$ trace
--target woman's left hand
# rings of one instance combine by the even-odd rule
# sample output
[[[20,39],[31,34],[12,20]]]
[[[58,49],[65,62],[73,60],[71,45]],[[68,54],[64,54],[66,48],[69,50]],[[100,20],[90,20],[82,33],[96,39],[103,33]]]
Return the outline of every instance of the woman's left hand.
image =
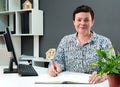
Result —
[[[105,81],[107,78],[107,74],[105,74],[102,76],[98,75],[96,71],[94,71],[90,77],[89,80],[89,82],[95,84],[95,83],[99,83]]]

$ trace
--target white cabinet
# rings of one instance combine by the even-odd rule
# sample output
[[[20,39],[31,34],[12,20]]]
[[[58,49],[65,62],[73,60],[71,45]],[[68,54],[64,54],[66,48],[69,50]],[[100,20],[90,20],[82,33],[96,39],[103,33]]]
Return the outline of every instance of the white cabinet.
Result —
[[[39,36],[42,35],[43,35],[43,11],[38,9],[38,0],[33,0],[33,5],[34,5],[32,9],[24,9],[26,10],[20,9],[20,0],[6,0],[6,3],[4,3],[9,5],[6,5],[6,8],[8,8],[8,10],[2,11],[0,11],[0,17],[5,16],[6,16],[6,19],[5,20],[9,21],[7,22],[3,22],[6,23],[5,25],[9,26],[11,30],[15,31],[13,35],[13,39],[15,40],[13,40],[15,47],[16,51],[19,51],[16,53],[20,53],[17,55],[21,55],[21,36],[33,36],[34,38],[33,42],[34,46],[33,45],[34,50],[33,48],[34,52],[33,50],[34,54],[33,52],[34,55],[32,56],[39,57]],[[22,18],[22,14],[26,14],[24,13],[28,13],[27,15],[30,17],[28,18],[29,20],[27,21],[28,25],[24,25],[29,27],[28,30],[30,32],[26,33],[23,34],[22,30],[23,32],[22,22],[24,21],[20,18]],[[0,37],[2,37],[1,35]]]
[[[22,10],[16,11],[16,34],[19,35],[19,34],[22,35],[20,34],[25,35],[43,35],[43,11],[42,10],[38,10],[32,9],[30,10]],[[22,32],[21,21],[21,14],[27,13],[25,12],[28,12],[29,18],[29,22],[28,20],[29,24],[29,33],[25,34],[20,33]]]
[[[4,11],[0,12],[0,16],[4,15],[8,16],[9,20],[9,24],[8,25],[10,28],[15,30],[15,35],[43,35],[43,11],[42,10],[28,9],[27,10],[23,10],[11,11]],[[22,24],[21,18],[22,16],[21,15],[25,13],[27,12],[29,16],[29,22],[28,20],[29,24],[29,33],[23,34],[22,33],[22,29],[21,24],[22,26],[21,22]],[[5,25],[7,25],[6,23]]]

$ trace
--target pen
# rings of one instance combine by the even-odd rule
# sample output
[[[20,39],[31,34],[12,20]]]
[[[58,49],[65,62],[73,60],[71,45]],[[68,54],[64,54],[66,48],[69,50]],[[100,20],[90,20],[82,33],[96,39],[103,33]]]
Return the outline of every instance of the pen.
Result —
[[[53,59],[52,63],[55,70],[57,73],[57,68],[54,60]]]

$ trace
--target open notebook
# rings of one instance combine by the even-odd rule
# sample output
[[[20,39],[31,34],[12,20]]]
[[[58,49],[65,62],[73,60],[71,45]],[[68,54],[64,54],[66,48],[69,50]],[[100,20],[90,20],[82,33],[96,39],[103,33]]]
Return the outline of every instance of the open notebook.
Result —
[[[78,73],[65,71],[65,72],[60,73],[58,76],[54,77],[49,76],[48,74],[44,74],[40,75],[39,76],[35,82],[37,84],[58,84],[65,83],[76,84],[80,83],[81,84],[85,83],[85,84],[89,83],[89,80],[90,74],[88,74]]]

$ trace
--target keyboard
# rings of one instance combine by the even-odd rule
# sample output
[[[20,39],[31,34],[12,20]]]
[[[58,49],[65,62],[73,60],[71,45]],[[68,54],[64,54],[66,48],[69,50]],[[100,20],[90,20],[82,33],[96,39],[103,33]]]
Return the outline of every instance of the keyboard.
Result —
[[[32,65],[19,64],[18,67],[18,71],[19,75],[24,76],[38,76],[37,72],[35,70]]]

